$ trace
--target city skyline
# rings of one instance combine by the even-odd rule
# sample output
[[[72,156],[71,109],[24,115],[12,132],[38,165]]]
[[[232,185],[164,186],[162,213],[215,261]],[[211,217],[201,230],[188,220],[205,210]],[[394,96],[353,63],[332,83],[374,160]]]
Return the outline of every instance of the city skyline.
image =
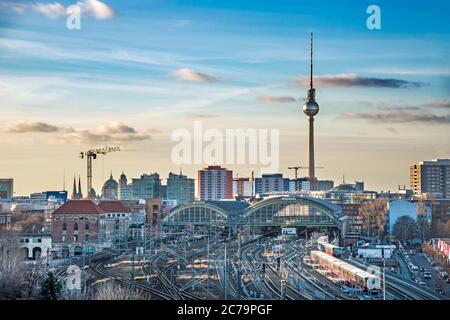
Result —
[[[310,0],[292,8],[289,1],[248,5],[232,1],[222,4],[204,2],[201,6],[188,2],[156,2],[148,3],[103,1],[110,10],[94,8],[82,20],[81,30],[66,30],[64,17],[47,1],[40,1],[41,7],[32,6],[30,1],[0,1],[0,58],[0,97],[2,104],[0,143],[4,156],[0,162],[0,177],[12,177],[17,195],[62,188],[64,173],[68,190],[74,174],[81,175],[82,185],[86,185],[85,161],[78,159],[78,153],[100,145],[120,145],[124,151],[94,160],[94,188],[98,192],[111,171],[117,179],[123,170],[128,177],[137,177],[144,173],[158,172],[163,178],[181,168],[168,161],[174,143],[170,141],[171,131],[180,128],[192,129],[194,120],[202,120],[205,128],[269,128],[280,129],[280,174],[293,178],[288,166],[307,164],[307,123],[301,109],[305,99],[309,69],[309,32],[315,32],[315,87],[320,98],[321,112],[315,123],[315,147],[316,165],[325,167],[315,172],[318,179],[330,179],[339,184],[344,174],[347,181],[364,180],[368,189],[393,191],[409,182],[409,166],[419,161],[450,157],[448,135],[450,106],[448,56],[449,26],[444,23],[448,5],[443,3],[431,7],[416,1],[408,3],[410,23],[398,22],[397,16],[403,15],[403,5],[381,1],[382,30],[368,30],[365,25],[367,5],[329,4],[326,13]],[[241,177],[250,177],[252,167],[259,176],[258,165],[223,165]],[[183,174],[195,178],[197,171],[209,164],[182,165]],[[58,1],[66,8],[73,1]]]

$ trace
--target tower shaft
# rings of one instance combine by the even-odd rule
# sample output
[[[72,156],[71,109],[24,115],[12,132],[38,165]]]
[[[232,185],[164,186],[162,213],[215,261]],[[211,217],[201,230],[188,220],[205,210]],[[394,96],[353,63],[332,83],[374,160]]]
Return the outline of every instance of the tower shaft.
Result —
[[[309,146],[308,144],[309,165],[309,173],[310,189],[314,191],[315,179],[315,167],[314,146],[314,117],[310,115],[309,120],[309,131],[308,138]]]

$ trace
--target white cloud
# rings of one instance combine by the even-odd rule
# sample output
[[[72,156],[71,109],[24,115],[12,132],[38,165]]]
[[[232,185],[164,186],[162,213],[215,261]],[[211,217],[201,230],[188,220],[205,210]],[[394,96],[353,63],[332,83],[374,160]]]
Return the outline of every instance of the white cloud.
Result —
[[[64,6],[57,2],[53,2],[55,3],[42,4],[44,3],[37,3],[32,5],[32,8],[36,11],[41,13],[52,19],[55,19],[66,15],[66,10]]]
[[[102,125],[98,127],[97,131],[101,133],[109,134],[122,133],[136,133],[136,132],[133,128],[126,125],[120,122],[113,122],[107,125]]]
[[[181,68],[172,73],[174,77],[180,80],[187,81],[199,82],[208,83],[213,82],[218,80],[217,77],[198,72],[192,69],[186,68]]]
[[[97,19],[107,19],[113,17],[115,14],[114,10],[108,6],[104,3],[98,0],[83,0],[76,3],[80,6],[82,13],[86,13],[91,16]]]
[[[66,15],[66,9],[63,5],[58,2],[50,3],[45,3],[37,2],[33,4],[21,3],[16,3],[9,1],[0,1],[0,8],[4,8],[13,11],[17,13],[22,14],[29,10],[33,10],[41,13],[52,19],[60,18]],[[95,18],[96,19],[107,19],[115,16],[115,11],[103,2],[98,0],[82,0],[77,2],[77,4],[80,8],[82,13]]]

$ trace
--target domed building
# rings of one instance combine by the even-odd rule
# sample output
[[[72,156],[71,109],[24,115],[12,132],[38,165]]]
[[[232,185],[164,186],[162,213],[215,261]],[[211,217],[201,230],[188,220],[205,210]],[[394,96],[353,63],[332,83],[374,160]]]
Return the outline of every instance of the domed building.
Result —
[[[113,179],[112,172],[110,176],[110,177],[104,184],[102,188],[102,198],[108,200],[117,200],[118,196],[118,189],[119,185],[118,182]]]

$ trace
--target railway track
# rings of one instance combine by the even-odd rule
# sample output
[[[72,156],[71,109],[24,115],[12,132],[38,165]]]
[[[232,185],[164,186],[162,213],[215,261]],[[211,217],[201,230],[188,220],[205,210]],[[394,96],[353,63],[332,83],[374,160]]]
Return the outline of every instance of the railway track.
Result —
[[[440,297],[424,288],[419,287],[413,283],[410,283],[386,272],[385,276],[386,278],[386,290],[388,291],[396,297],[402,300],[443,300],[445,297]],[[350,263],[365,270],[367,269],[367,266],[361,263],[354,260],[346,260]]]
[[[136,281],[131,281],[130,279],[126,279],[120,276],[115,275],[105,268],[104,264],[111,260],[111,256],[107,257],[104,257],[100,259],[94,264],[93,269],[96,273],[100,275],[108,278],[128,285],[133,286],[143,291],[151,294],[152,296],[156,296],[164,300],[173,300],[172,295],[166,293],[161,291],[139,283],[136,283]]]

